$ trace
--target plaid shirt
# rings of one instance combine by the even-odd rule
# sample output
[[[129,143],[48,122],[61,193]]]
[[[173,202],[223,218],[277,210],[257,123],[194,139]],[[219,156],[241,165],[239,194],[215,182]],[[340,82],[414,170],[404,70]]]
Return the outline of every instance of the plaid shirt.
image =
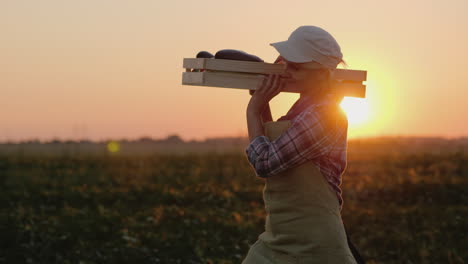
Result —
[[[343,203],[340,186],[341,184],[341,177],[345,170],[347,163],[346,157],[348,120],[345,114],[331,96],[327,96],[325,99],[318,102],[307,104],[304,110],[296,111],[305,102],[299,102],[295,103],[289,112],[299,112],[296,116],[292,118],[290,127],[281,135],[272,142],[264,135],[254,138],[246,149],[247,158],[259,177],[266,178],[302,164],[309,161],[314,162],[318,167],[323,175],[336,193],[341,208]]]

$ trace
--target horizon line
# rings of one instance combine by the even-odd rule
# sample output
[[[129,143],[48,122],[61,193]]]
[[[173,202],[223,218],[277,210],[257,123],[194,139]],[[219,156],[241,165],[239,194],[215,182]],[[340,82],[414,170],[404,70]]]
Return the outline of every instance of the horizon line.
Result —
[[[163,138],[157,138],[149,136],[143,136],[136,138],[109,138],[97,139],[85,138],[77,139],[53,137],[48,139],[30,138],[29,139],[13,140],[9,139],[5,140],[0,140],[0,144],[13,144],[36,143],[46,144],[49,143],[79,143],[88,142],[92,143],[119,142],[127,142],[150,141],[180,141],[184,143],[197,142],[204,142],[212,140],[239,139],[244,139],[248,140],[248,136],[224,136],[206,137],[202,139],[185,139],[177,134],[170,134]],[[387,134],[389,135],[367,136],[348,138],[348,141],[382,139],[430,139],[453,140],[468,140],[468,135],[458,136],[427,135],[404,134]]]

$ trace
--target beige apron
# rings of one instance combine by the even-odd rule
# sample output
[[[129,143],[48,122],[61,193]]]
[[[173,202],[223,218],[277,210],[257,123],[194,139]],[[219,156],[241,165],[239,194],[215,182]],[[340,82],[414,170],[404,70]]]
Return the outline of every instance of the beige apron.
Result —
[[[265,186],[263,190],[263,197],[267,214],[264,232],[259,235],[258,239],[250,248],[242,264],[265,263],[337,263],[341,264],[356,263],[349,248],[341,217],[339,203],[335,193],[319,170],[311,161],[298,167],[289,169],[279,174],[266,178]],[[282,134],[290,126],[290,120],[265,123],[265,134],[272,141]]]

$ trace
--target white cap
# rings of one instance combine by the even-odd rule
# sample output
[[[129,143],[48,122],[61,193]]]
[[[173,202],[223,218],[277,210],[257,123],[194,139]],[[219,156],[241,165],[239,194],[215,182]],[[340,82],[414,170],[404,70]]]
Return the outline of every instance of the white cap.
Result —
[[[342,55],[340,47],[337,42],[331,34],[319,27],[313,26],[300,26],[293,32],[291,34],[287,41],[283,41],[274,43],[270,43],[280,54],[285,59],[288,61],[298,63],[317,62],[326,68],[335,69],[342,60],[343,55]]]

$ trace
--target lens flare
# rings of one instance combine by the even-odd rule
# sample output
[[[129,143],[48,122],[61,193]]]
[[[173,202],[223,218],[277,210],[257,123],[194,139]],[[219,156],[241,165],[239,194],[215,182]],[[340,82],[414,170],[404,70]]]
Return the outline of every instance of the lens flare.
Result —
[[[119,152],[120,148],[120,144],[116,141],[110,141],[109,143],[108,141],[107,147],[108,151],[112,153],[116,153]]]
[[[366,122],[368,120],[369,112],[368,104],[366,99],[360,98],[345,97],[342,101],[340,105],[341,107],[345,112],[348,118],[349,123],[352,124],[362,124]]]

